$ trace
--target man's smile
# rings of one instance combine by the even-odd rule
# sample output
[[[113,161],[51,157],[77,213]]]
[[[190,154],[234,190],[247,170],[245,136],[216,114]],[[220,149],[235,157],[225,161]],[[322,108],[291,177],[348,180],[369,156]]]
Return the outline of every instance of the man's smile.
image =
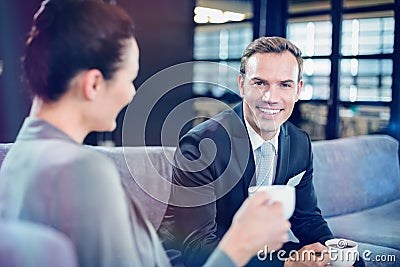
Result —
[[[268,115],[274,116],[281,112],[284,109],[281,109],[265,107],[256,106],[257,110],[258,110],[262,113]]]

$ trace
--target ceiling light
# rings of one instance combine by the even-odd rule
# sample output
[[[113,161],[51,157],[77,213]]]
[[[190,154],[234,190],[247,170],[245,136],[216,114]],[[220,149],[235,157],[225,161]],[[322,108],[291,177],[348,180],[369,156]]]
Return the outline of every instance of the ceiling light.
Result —
[[[224,13],[225,18],[230,21],[241,21],[245,19],[245,14],[241,13],[226,11]]]
[[[230,21],[241,21],[245,19],[246,15],[242,13],[227,11],[223,12],[222,10],[218,9],[202,7],[199,6],[194,9],[195,16],[194,17],[194,21],[197,23],[208,23],[206,22],[215,23],[224,23]]]
[[[194,21],[197,23],[208,23],[209,21],[209,17],[207,16],[200,15],[196,14],[194,17]]]
[[[207,16],[211,17],[214,16],[219,16],[223,14],[222,10],[210,8],[200,7],[196,7],[194,10],[194,12],[196,15]]]
[[[221,15],[210,16],[209,18],[209,22],[212,23],[224,23],[228,21],[224,15],[225,14],[219,14]]]

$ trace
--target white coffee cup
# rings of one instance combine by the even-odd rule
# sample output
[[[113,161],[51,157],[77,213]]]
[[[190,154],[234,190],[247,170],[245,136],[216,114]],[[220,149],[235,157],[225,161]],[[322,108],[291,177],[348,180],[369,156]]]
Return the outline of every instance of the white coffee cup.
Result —
[[[255,192],[264,191],[269,193],[271,199],[271,203],[276,202],[274,201],[281,202],[281,203],[283,207],[284,213],[285,218],[288,219],[291,217],[295,208],[295,188],[291,186],[285,185],[265,185],[261,186],[255,186],[249,187],[248,192],[249,192],[249,196],[253,195]]]
[[[334,267],[349,267],[353,265],[359,257],[358,246],[357,242],[351,240],[338,238],[334,238],[326,241],[325,245],[328,249],[328,253],[331,260],[330,264]]]

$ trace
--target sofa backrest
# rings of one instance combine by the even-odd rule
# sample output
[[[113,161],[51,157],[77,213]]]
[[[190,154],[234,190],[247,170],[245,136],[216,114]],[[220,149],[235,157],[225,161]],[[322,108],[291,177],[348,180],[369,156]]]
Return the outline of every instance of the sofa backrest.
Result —
[[[362,136],[320,141],[316,141],[312,143],[314,158],[314,184],[318,199],[319,206],[326,217],[359,211],[378,206],[400,198],[400,176],[398,152],[399,144],[397,140],[387,135],[367,135]]]
[[[343,214],[359,211],[378,206],[400,198],[400,176],[398,152],[399,144],[397,140],[387,135],[369,135],[331,140],[317,141],[312,142],[314,157],[314,185],[318,198],[318,202],[324,216],[328,217]],[[160,226],[163,217],[166,210],[171,188],[170,184],[172,171],[172,161],[175,148],[171,147],[104,147],[88,146],[88,148],[96,150],[111,158],[115,163],[122,178],[123,183],[129,195],[140,201],[145,212],[156,229]],[[0,166],[5,155],[12,144],[0,144]]]
[[[111,158],[115,163],[120,174],[124,186],[129,196],[134,198],[139,201],[144,211],[155,228],[158,229],[161,224],[163,218],[166,211],[171,190],[172,167],[172,163],[175,147],[147,146],[149,147],[111,147],[87,146]]]
[[[172,161],[175,149],[172,147],[151,146],[145,147],[113,147],[87,146],[87,148],[95,150],[105,155],[113,160],[119,172],[125,189],[129,197],[139,201],[142,208],[147,215],[153,226],[158,229],[166,211],[171,189],[170,184],[172,172]],[[13,144],[8,143],[6,144],[0,144],[0,168],[6,154]]]

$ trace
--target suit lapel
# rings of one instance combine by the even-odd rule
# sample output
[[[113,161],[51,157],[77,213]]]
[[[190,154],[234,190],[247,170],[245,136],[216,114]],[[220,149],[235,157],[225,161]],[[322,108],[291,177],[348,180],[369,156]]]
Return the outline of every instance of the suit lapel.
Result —
[[[252,151],[249,147],[251,146],[246,138],[238,138],[232,137],[232,145],[233,153],[235,161],[233,164],[237,164],[238,168],[237,170],[236,177],[242,177],[238,183],[242,183],[243,188],[243,192],[246,197],[249,185],[255,172],[255,166]]]
[[[240,119],[240,126],[238,125],[233,129],[232,146],[232,151],[236,160],[236,164],[239,166],[237,175],[243,178],[238,182],[242,184],[243,192],[244,196],[248,196],[248,188],[252,179],[255,174],[255,166],[253,153],[250,141],[246,127],[244,121],[242,101],[238,105],[233,108],[234,111]],[[242,127],[245,131],[238,131],[238,127]]]
[[[279,146],[278,153],[277,170],[274,182],[274,184],[284,184],[285,179],[287,175],[289,165],[290,151],[290,136],[287,131],[285,123],[281,128],[281,132],[279,136]]]

